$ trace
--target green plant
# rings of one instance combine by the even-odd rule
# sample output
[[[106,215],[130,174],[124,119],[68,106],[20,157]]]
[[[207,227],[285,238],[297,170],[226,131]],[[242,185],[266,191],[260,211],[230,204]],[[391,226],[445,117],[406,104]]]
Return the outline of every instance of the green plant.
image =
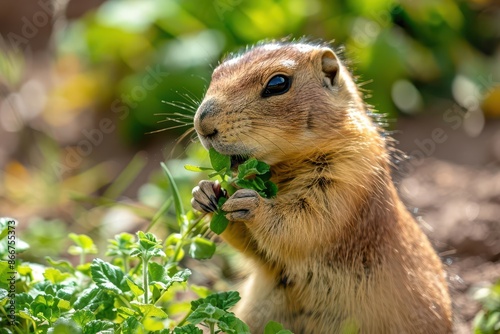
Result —
[[[233,172],[232,167],[231,157],[219,153],[212,147],[209,151],[210,160],[212,167],[201,167],[189,165],[184,166],[188,170],[197,172],[206,171],[210,171],[209,178],[219,179],[221,187],[220,196],[218,199],[218,209],[213,216],[210,225],[210,229],[214,232],[218,234],[222,233],[226,228],[229,222],[226,218],[224,211],[220,208],[230,196],[238,189],[252,189],[265,198],[271,198],[277,195],[278,187],[270,180],[271,176],[270,166],[265,163],[254,158],[251,158],[238,165],[237,172]]]
[[[13,219],[0,218],[0,329],[0,333],[174,333],[203,333],[199,326],[208,328],[211,333],[249,333],[249,327],[228,310],[240,300],[239,294],[234,291],[211,293],[208,289],[187,284],[191,271],[180,264],[187,249],[190,256],[196,259],[207,259],[213,256],[216,245],[202,236],[209,228],[202,224],[203,218],[184,210],[179,192],[170,171],[162,164],[163,169],[170,183],[179,233],[172,233],[163,241],[152,233],[140,231],[134,235],[122,232],[108,241],[106,255],[112,258],[108,261],[99,258],[87,259],[98,251],[92,239],[86,235],[70,234],[73,244],[67,252],[78,257],[78,265],[74,266],[69,261],[47,258],[48,266],[22,262],[17,256],[28,249],[28,245],[16,237],[16,247],[9,247],[9,242],[17,224]],[[189,304],[175,298],[178,292],[188,289],[200,297]],[[270,324],[264,333],[288,333],[279,326]],[[165,212],[163,206],[158,211]]]
[[[474,320],[474,333],[479,334],[494,334],[500,332],[500,280],[491,286],[478,289],[474,294],[474,298],[482,304],[482,309],[476,316]]]

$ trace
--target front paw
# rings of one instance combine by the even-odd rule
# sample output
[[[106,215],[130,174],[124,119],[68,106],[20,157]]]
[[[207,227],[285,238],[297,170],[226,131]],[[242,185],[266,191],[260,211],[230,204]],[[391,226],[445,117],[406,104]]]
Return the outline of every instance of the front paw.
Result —
[[[193,197],[191,201],[191,206],[196,210],[205,213],[216,212],[218,209],[218,202],[220,197],[227,197],[225,192],[217,181],[200,181],[198,185],[193,189],[192,193]]]
[[[235,192],[224,204],[221,209],[227,213],[226,216],[227,219],[234,222],[248,222],[254,219],[256,210],[261,203],[262,199],[260,195],[256,191],[249,189],[240,189]]]

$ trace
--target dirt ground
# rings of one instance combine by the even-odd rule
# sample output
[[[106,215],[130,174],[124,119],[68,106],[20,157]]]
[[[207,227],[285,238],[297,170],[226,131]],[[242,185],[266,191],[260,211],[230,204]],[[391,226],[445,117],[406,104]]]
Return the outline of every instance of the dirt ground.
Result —
[[[442,258],[448,273],[454,313],[456,334],[471,333],[471,323],[480,306],[472,297],[474,289],[500,280],[500,124],[497,120],[488,122],[479,137],[471,138],[459,130],[448,129],[437,120],[423,120],[401,120],[397,126],[401,131],[399,147],[409,153],[416,150],[425,151],[430,149],[432,145],[427,140],[428,148],[415,143],[425,143],[427,134],[437,127],[442,128],[448,136],[447,142],[435,146],[433,154],[420,161],[414,161],[408,175],[401,181],[400,192],[409,208],[415,215]]]

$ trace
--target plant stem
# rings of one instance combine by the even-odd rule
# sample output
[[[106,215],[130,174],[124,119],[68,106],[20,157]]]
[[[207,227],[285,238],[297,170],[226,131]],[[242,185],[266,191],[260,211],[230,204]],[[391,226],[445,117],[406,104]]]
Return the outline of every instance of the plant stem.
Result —
[[[145,256],[141,259],[143,259],[143,279],[144,297],[144,303],[147,304],[148,302],[149,297],[148,294],[148,267],[147,267],[149,259]]]
[[[192,314],[193,310],[189,310],[189,312],[181,319],[177,325],[179,327],[183,325],[186,321],[188,317]],[[162,298],[158,299],[159,300]]]
[[[215,334],[215,323],[211,322],[209,322],[210,334]]]
[[[124,269],[125,274],[128,274],[129,269],[128,260],[128,255],[124,254],[122,257],[122,258]]]

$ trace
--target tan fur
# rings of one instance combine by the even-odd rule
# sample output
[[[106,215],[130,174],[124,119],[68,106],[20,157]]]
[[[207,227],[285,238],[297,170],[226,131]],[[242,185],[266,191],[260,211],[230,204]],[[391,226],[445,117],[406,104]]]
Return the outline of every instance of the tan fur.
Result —
[[[265,199],[247,190],[240,190],[223,206],[231,222],[222,237],[246,256],[254,267],[242,290],[242,301],[234,312],[251,326],[252,333],[261,333],[268,320],[278,321],[295,333],[338,333],[354,326],[364,333],[451,333],[451,316],[449,296],[441,263],[430,244],[400,200],[390,175],[390,161],[387,146],[377,127],[366,113],[366,107],[349,73],[329,47],[300,43],[278,43],[258,46],[241,55],[225,61],[215,69],[209,89],[195,117],[195,127],[203,144],[227,155],[253,156],[270,164],[274,181],[279,187],[277,198]],[[260,93],[275,74],[284,74],[292,77],[291,89],[285,94],[263,98]],[[194,205],[206,201],[198,189],[194,191]]]

